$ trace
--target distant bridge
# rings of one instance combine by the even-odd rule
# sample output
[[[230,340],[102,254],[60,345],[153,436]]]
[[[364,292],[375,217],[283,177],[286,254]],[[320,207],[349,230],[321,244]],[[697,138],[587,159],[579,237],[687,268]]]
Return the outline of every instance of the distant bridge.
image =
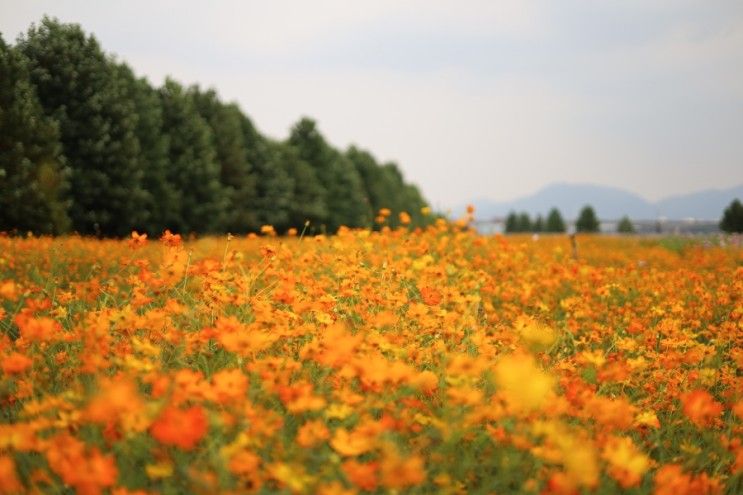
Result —
[[[640,234],[711,234],[720,232],[718,221],[693,219],[673,220],[661,218],[657,219],[649,219],[631,220],[636,232]],[[475,220],[473,224],[479,232],[486,234],[499,233],[505,232],[506,217],[494,217],[487,220]],[[603,219],[599,221],[601,233],[615,233],[620,220],[616,219]],[[575,220],[565,221],[568,233],[576,231]]]

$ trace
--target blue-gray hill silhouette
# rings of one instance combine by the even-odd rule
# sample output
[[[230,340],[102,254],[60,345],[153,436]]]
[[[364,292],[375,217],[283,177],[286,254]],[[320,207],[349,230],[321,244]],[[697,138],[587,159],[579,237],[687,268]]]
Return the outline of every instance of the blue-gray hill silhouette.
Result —
[[[637,194],[616,187],[588,184],[553,183],[530,195],[508,201],[501,202],[483,199],[473,201],[478,219],[485,220],[497,217],[503,217],[511,211],[521,212],[525,211],[533,216],[539,214],[546,215],[550,208],[557,207],[566,219],[575,219],[582,207],[587,204],[592,205],[600,219],[618,219],[626,215],[634,219],[653,219],[662,217],[677,220],[692,218],[703,220],[718,220],[726,206],[735,198],[743,198],[743,184],[727,189],[713,189],[668,197],[656,202],[649,201]],[[453,214],[457,215],[464,211],[464,205],[453,210]]]

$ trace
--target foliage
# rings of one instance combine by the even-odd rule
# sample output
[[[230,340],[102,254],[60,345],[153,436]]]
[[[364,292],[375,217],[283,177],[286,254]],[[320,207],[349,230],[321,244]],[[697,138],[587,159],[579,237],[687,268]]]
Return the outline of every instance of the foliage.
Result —
[[[371,209],[366,201],[361,177],[358,171],[350,160],[329,145],[319,131],[314,120],[304,117],[292,129],[288,142],[297,152],[299,158],[311,166],[324,190],[323,201],[328,211],[334,214],[320,220],[329,232],[334,232],[342,225],[350,227],[357,227],[368,224],[371,219]]]
[[[528,243],[517,237],[479,236],[464,223],[450,224],[440,220],[426,229],[339,230],[336,237],[275,238],[267,227],[266,236],[214,237],[185,242],[168,232],[157,243],[135,232],[128,242],[67,237],[57,239],[0,237],[0,440],[0,488],[7,493],[519,493],[741,493],[742,484],[741,430],[743,426],[741,305],[743,249],[690,242],[675,254],[648,239],[587,237],[580,241],[580,258],[574,259],[564,236],[546,236]]]
[[[725,232],[732,233],[743,233],[743,205],[739,199],[735,199],[731,203],[724,211],[720,224],[720,229]]]
[[[519,227],[518,222],[518,216],[516,212],[510,211],[506,218],[504,231],[507,233],[514,233],[518,232]]]
[[[559,230],[559,226],[553,226],[556,230],[549,231],[549,220],[551,217],[545,222],[544,218],[540,213],[532,223],[530,215],[526,212],[518,213],[511,211],[506,218],[504,230],[507,233],[518,233],[531,232],[535,233],[544,232],[559,232],[564,231],[564,224],[563,226],[563,230]],[[554,210],[550,212],[551,216],[556,210]],[[560,222],[559,211],[557,214]],[[553,223],[555,220],[553,217]]]
[[[256,196],[256,177],[248,157],[247,141],[242,126],[240,109],[234,104],[223,104],[214,90],[202,91],[197,87],[192,87],[189,93],[194,102],[195,109],[209,126],[211,131],[212,148],[217,152],[215,157],[220,169],[220,182],[222,186],[222,193],[226,206],[223,229],[235,233],[242,233],[255,230],[260,227],[255,212],[248,207]]]
[[[548,214],[546,224],[545,231],[552,233],[561,233],[566,231],[566,226],[560,212],[557,208],[552,208]]]
[[[427,204],[416,187],[405,182],[397,164],[391,162],[380,165],[372,154],[355,146],[350,146],[346,152],[346,157],[355,167],[359,174],[364,186],[364,203],[370,211],[377,212],[384,208],[389,209],[390,213],[389,219],[385,223],[393,228],[399,226],[399,215],[404,212],[411,214],[413,223],[424,226],[427,222],[427,218],[419,213]]]
[[[68,171],[64,166],[59,139],[58,125],[52,119],[45,116],[29,77],[27,62],[17,50],[6,45],[0,36],[0,138],[0,230],[17,229],[24,233],[28,231],[46,234],[57,234],[65,232],[69,227],[66,202],[62,199],[67,190]]]
[[[599,223],[595,213],[593,209],[590,205],[586,205],[580,212],[577,220],[576,221],[576,228],[577,232],[599,232]]]
[[[544,231],[545,227],[545,222],[543,216],[539,214],[532,225],[532,231],[535,232],[540,232]]]
[[[46,115],[58,122],[64,155],[71,170],[69,215],[74,229],[82,234],[124,235],[131,230],[131,226],[141,224],[146,213],[144,206],[147,194],[142,185],[143,172],[138,165],[139,144],[136,135],[137,114],[132,100],[125,98],[126,87],[115,65],[105,55],[95,38],[86,35],[78,25],[60,23],[45,16],[40,25],[31,27],[26,35],[20,38],[17,47],[28,60],[30,77]]]
[[[294,201],[295,179],[289,174],[288,165],[284,162],[285,154],[283,144],[268,140],[258,135],[249,119],[246,117],[242,119],[243,131],[253,142],[254,165],[258,179],[256,187],[257,194],[252,203],[253,210],[257,212],[258,220],[261,225],[271,225],[281,229],[289,226],[290,219],[292,212],[297,206]]]
[[[335,232],[341,227],[372,226],[373,213],[387,207],[393,214],[383,218],[385,226],[397,227],[403,218],[413,227],[426,225],[432,218],[420,213],[429,208],[417,187],[405,181],[396,163],[379,164],[371,155],[353,148],[344,153],[328,143],[310,118],[299,120],[287,141],[274,140],[263,136],[235,103],[224,103],[213,89],[186,88],[170,78],[159,89],[137,76],[130,67],[105,54],[94,37],[87,35],[80,26],[45,17],[38,26],[32,26],[13,48],[2,45],[3,78],[0,84],[2,95],[2,176],[3,206],[0,229],[9,232],[61,233],[71,229],[81,234],[120,237],[134,230],[158,236],[166,227],[183,233],[258,232],[267,224],[281,232],[303,228],[309,220],[309,232]]]
[[[144,212],[140,225],[135,225],[135,229],[157,236],[167,228],[175,227],[169,223],[178,216],[178,192],[169,179],[170,162],[168,137],[165,133],[162,106],[159,92],[150,86],[146,79],[136,77],[131,69],[126,64],[119,64],[118,70],[125,89],[125,97],[133,102],[137,118],[135,132],[139,145],[139,152],[137,156],[138,167],[142,172],[142,186],[147,193],[142,206]]]
[[[619,222],[617,228],[618,233],[626,234],[630,234],[635,233],[635,229],[633,224],[628,216],[624,216]]]
[[[176,192],[178,209],[174,217],[168,221],[168,225],[180,232],[222,232],[230,199],[220,181],[220,168],[215,151],[212,132],[208,124],[198,113],[192,97],[175,81],[168,79],[159,93],[162,107],[164,131],[168,144],[168,158],[170,165],[168,171],[168,182],[173,185]]]
[[[529,232],[532,230],[532,226],[531,219],[528,213],[523,212],[518,215],[517,220],[517,232]]]

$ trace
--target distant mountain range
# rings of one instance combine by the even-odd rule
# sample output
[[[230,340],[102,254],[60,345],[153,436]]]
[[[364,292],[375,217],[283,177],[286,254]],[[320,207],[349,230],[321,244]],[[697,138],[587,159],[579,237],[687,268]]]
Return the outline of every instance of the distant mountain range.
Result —
[[[627,215],[632,219],[650,219],[665,218],[673,220],[692,218],[700,220],[719,220],[724,210],[735,197],[743,200],[743,184],[727,189],[710,189],[682,195],[671,196],[653,203],[634,193],[618,188],[589,184],[554,183],[543,188],[536,193],[509,201],[500,202],[484,199],[473,201],[476,211],[476,219],[483,220],[506,216],[510,211],[521,212],[525,211],[533,216],[539,214],[546,215],[552,207],[557,207],[566,219],[575,219],[581,208],[587,204],[592,206],[600,219],[608,220],[617,219]],[[466,208],[463,204],[452,212],[455,217],[461,215]]]

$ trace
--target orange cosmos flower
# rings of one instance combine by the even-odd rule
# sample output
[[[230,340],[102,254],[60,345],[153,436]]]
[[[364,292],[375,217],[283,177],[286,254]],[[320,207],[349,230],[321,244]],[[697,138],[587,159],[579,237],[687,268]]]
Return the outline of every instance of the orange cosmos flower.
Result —
[[[0,283],[0,297],[13,301],[17,299],[18,294],[17,287],[14,281],[10,280],[7,280]]]
[[[168,246],[175,247],[180,245],[182,240],[180,234],[172,234],[171,231],[166,229],[160,239],[162,243]]]
[[[339,428],[336,432],[330,443],[333,448],[339,453],[345,456],[357,456],[369,451],[373,448],[373,439],[361,432],[357,431],[350,433],[344,428]]]
[[[345,461],[342,465],[342,469],[344,473],[349,481],[363,490],[372,491],[376,490],[378,484],[377,473],[379,467],[378,463],[368,463],[364,464],[352,459]]]
[[[147,237],[148,237],[146,233],[140,235],[137,231],[132,231],[131,235],[131,239],[129,240],[128,244],[130,248],[135,249],[141,247],[145,245],[147,241]]]
[[[2,360],[2,369],[5,374],[10,375],[22,373],[32,366],[33,362],[31,359],[17,352],[14,352]]]
[[[503,357],[495,368],[495,378],[499,388],[504,394],[510,405],[516,409],[527,412],[539,409],[548,401],[554,385],[554,379],[538,367],[532,356],[521,354],[514,354]]]
[[[66,484],[74,487],[79,494],[88,495],[96,495],[101,494],[104,488],[112,486],[116,481],[118,473],[113,455],[104,455],[96,448],[92,448],[88,453],[84,443],[68,434],[64,433],[51,438],[46,455],[49,466],[55,473],[59,475]]]
[[[696,476],[684,473],[680,465],[674,464],[670,464],[662,467],[656,472],[654,479],[655,488],[654,495],[713,495],[721,493],[722,490],[717,480],[709,478],[706,473]]]
[[[441,303],[442,297],[441,292],[434,288],[429,286],[420,288],[420,293],[424,303],[430,306],[435,306]]]
[[[113,426],[116,421],[127,431],[144,431],[148,424],[147,420],[141,413],[144,408],[144,404],[138,392],[136,382],[124,376],[116,376],[109,379],[101,380],[98,393],[90,402],[85,411],[85,417],[92,422],[103,423],[108,423]]]
[[[314,387],[312,383],[303,381],[292,384],[278,387],[279,396],[288,411],[296,414],[306,411],[313,411],[325,408],[326,402],[324,398],[313,394]]]
[[[404,212],[400,212],[398,216],[399,216],[400,223],[404,225],[408,225],[411,221],[411,217],[408,213],[403,211]]]
[[[739,400],[733,407],[732,410],[733,412],[738,418],[743,420],[743,400]]]
[[[53,319],[46,317],[33,318],[25,315],[17,315],[16,322],[20,330],[20,335],[25,339],[31,342],[35,341],[40,342],[52,340],[54,334],[61,332],[61,325]]]
[[[249,475],[255,472],[260,464],[261,458],[252,452],[246,450],[242,450],[231,457],[228,467],[231,472],[238,475]]]
[[[438,387],[439,379],[437,375],[431,371],[425,370],[415,375],[411,380],[412,384],[422,392],[428,395],[430,395],[434,393]]]
[[[5,494],[20,493],[23,491],[23,487],[19,481],[16,474],[15,462],[11,456],[7,455],[0,455],[0,494]]]
[[[156,439],[163,444],[176,446],[184,450],[192,450],[196,445],[206,434],[208,427],[207,419],[203,409],[198,406],[194,406],[186,410],[182,410],[171,406],[165,409],[154,423],[150,426],[150,434]]]
[[[602,453],[602,457],[608,462],[609,466],[608,472],[624,489],[639,485],[643,475],[650,467],[650,460],[646,455],[639,451],[630,438],[624,437],[611,437],[606,444]]]
[[[384,486],[391,489],[402,489],[422,483],[426,477],[425,469],[423,459],[416,455],[403,458],[396,454],[387,454],[381,462],[381,481]]]
[[[684,413],[693,423],[699,427],[704,427],[708,426],[721,415],[723,408],[722,404],[714,400],[711,394],[705,390],[698,389],[682,395],[681,398]]]
[[[329,438],[330,434],[327,427],[323,421],[319,420],[314,420],[307,422],[299,428],[296,439],[297,443],[304,448],[309,448]]]
[[[212,389],[216,401],[223,404],[240,400],[245,398],[248,385],[248,380],[244,373],[238,369],[232,369],[230,370],[223,370],[214,374],[212,378]]]

